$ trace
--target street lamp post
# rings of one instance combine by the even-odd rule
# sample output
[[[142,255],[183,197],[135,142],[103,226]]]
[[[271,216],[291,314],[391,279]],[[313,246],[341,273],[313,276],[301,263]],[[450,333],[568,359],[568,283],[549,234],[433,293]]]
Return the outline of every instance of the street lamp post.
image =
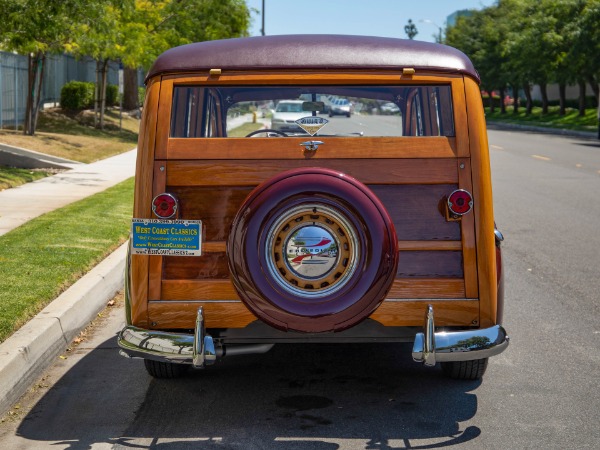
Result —
[[[441,27],[431,20],[429,19],[422,19],[418,22],[425,23],[427,23],[432,25],[438,28],[438,35],[436,39],[437,43],[442,43],[442,27]]]
[[[262,0],[262,11],[261,9],[262,22],[261,35],[264,36],[265,36],[265,0]]]

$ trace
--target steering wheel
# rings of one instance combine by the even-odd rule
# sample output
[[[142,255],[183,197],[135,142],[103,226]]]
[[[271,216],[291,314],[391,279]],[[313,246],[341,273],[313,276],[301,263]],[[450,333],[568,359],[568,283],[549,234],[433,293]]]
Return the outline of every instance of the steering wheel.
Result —
[[[279,135],[284,137],[288,137],[289,136],[285,133],[281,131],[273,129],[268,129],[264,128],[266,129],[261,129],[251,132],[244,137],[251,137],[258,134],[265,133],[267,134],[267,137],[272,137],[273,133],[275,135]]]

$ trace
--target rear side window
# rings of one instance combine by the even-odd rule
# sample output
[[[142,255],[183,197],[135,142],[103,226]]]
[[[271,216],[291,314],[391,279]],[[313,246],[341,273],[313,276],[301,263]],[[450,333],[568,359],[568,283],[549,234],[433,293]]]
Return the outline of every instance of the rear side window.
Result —
[[[379,136],[383,137],[418,136],[455,136],[451,90],[449,85],[430,85],[424,86],[407,85],[403,86],[241,86],[237,87],[174,86],[170,133],[172,138],[244,137],[253,126],[277,130],[282,134],[300,136],[309,134],[296,122],[305,117],[320,117],[323,125],[314,136]]]

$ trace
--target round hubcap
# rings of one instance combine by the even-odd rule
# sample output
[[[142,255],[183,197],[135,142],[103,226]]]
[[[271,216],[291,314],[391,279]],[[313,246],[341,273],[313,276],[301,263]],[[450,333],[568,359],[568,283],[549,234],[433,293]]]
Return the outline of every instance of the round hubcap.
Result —
[[[327,206],[314,204],[300,206],[289,211],[270,227],[267,241],[268,269],[281,287],[287,291],[306,298],[321,298],[342,288],[356,269],[358,257],[358,241],[353,227],[339,212]]]

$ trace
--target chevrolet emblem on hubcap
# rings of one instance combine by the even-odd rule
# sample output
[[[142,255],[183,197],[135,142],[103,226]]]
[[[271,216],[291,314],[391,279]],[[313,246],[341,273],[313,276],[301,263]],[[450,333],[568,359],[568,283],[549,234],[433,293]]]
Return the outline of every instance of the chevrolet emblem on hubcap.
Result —
[[[268,268],[281,288],[306,298],[323,297],[342,288],[355,271],[358,257],[358,241],[353,227],[339,212],[327,206],[314,204],[301,206],[290,210],[271,227],[267,242]]]

